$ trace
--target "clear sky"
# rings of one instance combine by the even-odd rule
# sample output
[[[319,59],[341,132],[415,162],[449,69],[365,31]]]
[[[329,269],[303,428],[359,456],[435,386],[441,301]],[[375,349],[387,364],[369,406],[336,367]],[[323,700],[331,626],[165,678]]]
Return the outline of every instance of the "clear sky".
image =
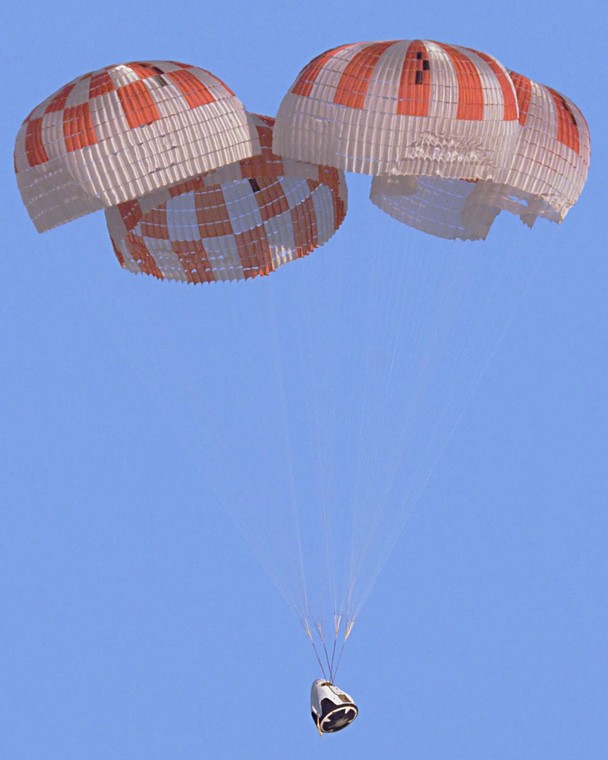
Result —
[[[576,4],[561,2],[458,3],[334,2],[282,3],[106,2],[2,5],[3,106],[1,114],[3,255],[0,259],[0,757],[4,760],[189,760],[197,758],[287,760],[331,756],[426,760],[602,760],[608,757],[608,576],[607,359],[608,319],[606,242],[606,8],[598,1]],[[300,67],[319,52],[344,42],[419,37],[461,44],[492,53],[509,67],[564,92],[582,108],[590,125],[593,150],[590,178],[580,201],[560,228],[542,223],[527,237],[515,219],[503,221],[486,245],[496,256],[508,245],[543,251],[542,263],[361,615],[345,654],[339,684],[357,698],[362,714],[349,731],[319,739],[308,714],[308,686],[318,674],[311,650],[293,615],[214,495],[215,489],[195,456],[197,427],[208,415],[209,428],[219,432],[227,408],[214,403],[205,344],[220,349],[231,318],[226,291],[158,283],[120,271],[99,213],[39,236],[26,214],[12,175],[12,145],[20,123],[35,104],[79,74],[113,63],[142,59],[176,59],[208,68],[229,83],[250,110],[272,115]],[[364,256],[367,248],[436,250],[438,243],[382,217],[366,200],[367,182],[354,182],[346,225],[317,257]]]

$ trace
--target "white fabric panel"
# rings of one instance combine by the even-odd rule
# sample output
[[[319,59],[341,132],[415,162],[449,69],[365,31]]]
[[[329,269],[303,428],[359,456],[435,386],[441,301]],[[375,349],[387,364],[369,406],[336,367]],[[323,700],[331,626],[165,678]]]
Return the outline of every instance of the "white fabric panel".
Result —
[[[408,187],[404,189],[398,182],[396,187],[389,177],[373,177],[370,198],[375,205],[399,221],[434,236],[450,239],[475,240],[485,239],[499,209],[479,204],[479,188],[483,183],[467,182],[459,180],[430,177],[409,177]]]
[[[285,177],[281,177],[279,181],[283,192],[288,203],[290,209],[294,208],[304,202],[310,195],[311,191],[306,180],[295,176],[289,176]]]
[[[205,241],[205,246],[208,257],[212,264],[216,281],[227,281],[245,279],[245,276],[234,238],[231,236],[210,238]]]
[[[172,250],[167,241],[160,240],[148,237],[144,237],[144,243],[152,253],[159,267],[164,271],[170,272],[173,279],[180,281],[187,281],[185,268],[183,263]],[[132,263],[138,268],[133,271],[139,272],[139,266],[134,262]]]
[[[44,164],[27,169],[27,174],[17,174],[17,181],[23,202],[38,232],[43,232],[80,217],[105,208],[100,199],[84,194],[81,187],[67,171],[60,161],[52,160]]]
[[[262,218],[251,185],[242,181],[228,183],[222,186],[223,193],[234,233],[237,234],[243,233],[254,228],[262,225]]]
[[[319,242],[319,244],[324,244],[334,233],[334,227],[335,223],[334,216],[334,208],[331,193],[327,187],[321,185],[313,192],[312,197],[315,209]]]
[[[425,42],[430,55],[432,53],[433,76],[431,76],[431,88],[430,111],[429,116],[433,119],[441,120],[446,119],[451,121],[456,119],[459,89],[456,74],[447,53],[435,43]]]
[[[172,197],[166,204],[167,211],[166,220],[169,235],[172,240],[181,241],[187,241],[192,240],[198,228],[198,224],[194,201],[194,192],[189,192]]]
[[[265,229],[271,247],[273,263],[277,267],[294,259],[295,242],[293,226],[289,210],[268,219],[264,224]]]

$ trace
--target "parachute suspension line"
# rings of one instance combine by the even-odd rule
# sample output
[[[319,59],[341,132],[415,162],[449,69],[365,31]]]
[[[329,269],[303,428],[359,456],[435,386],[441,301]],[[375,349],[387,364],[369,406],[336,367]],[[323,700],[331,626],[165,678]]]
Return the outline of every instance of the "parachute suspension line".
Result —
[[[365,587],[358,589],[358,598],[353,617],[357,617],[398,539],[421,497],[435,469],[466,412],[476,391],[524,299],[542,263],[542,252],[529,263],[514,248],[501,256],[498,269],[486,271],[482,268],[489,263],[482,260],[466,262],[470,269],[464,272],[470,280],[480,280],[472,284],[478,288],[465,287],[461,289],[460,298],[454,305],[461,308],[466,299],[481,293],[479,315],[492,317],[488,326],[484,325],[482,330],[473,319],[462,327],[459,333],[471,333],[481,339],[481,351],[475,345],[463,344],[451,363],[457,371],[456,383],[464,377],[465,381],[461,396],[456,396],[458,404],[449,398],[442,404],[429,436],[430,444],[426,443],[425,458],[429,460],[417,482],[409,484],[401,501],[405,506],[405,511],[392,516],[393,530],[387,531],[388,541],[378,555],[373,572],[369,573]],[[382,500],[386,504],[395,496],[396,482],[396,477],[390,479],[390,486]],[[369,536],[360,558],[361,566],[372,541],[374,530],[369,530]],[[403,460],[406,452],[400,441],[399,448],[399,459],[396,466],[397,472],[403,468]],[[461,271],[456,278],[462,285],[466,279]],[[491,285],[486,291],[480,292],[480,285]],[[498,311],[492,309],[494,303],[498,303]],[[449,340],[449,332],[445,332],[445,339]],[[448,413],[452,407],[453,414]]]
[[[316,644],[312,633],[309,626],[308,621],[306,618],[299,620],[303,626],[306,633],[310,641],[316,658],[322,673],[323,677],[327,680],[328,676],[327,675],[322,661],[317,650]]]
[[[346,277],[338,276],[334,281],[334,288],[328,300],[334,304],[333,309],[336,314],[340,315],[341,319],[334,318],[334,338],[338,339],[336,348],[342,346],[342,353],[348,350],[348,341],[344,340],[344,333],[345,325],[342,321],[342,315],[348,313],[348,305],[346,301]],[[345,404],[338,405],[338,392],[342,402],[342,391],[335,382],[336,373],[334,370],[334,398],[329,410],[330,422],[328,436],[332,442],[332,449],[327,458],[327,462],[335,461],[339,448],[340,434],[344,426],[344,417],[349,413]],[[338,599],[335,577],[332,570],[332,596],[334,627],[334,639],[332,649],[331,668],[333,672],[336,647],[339,636],[344,610],[344,598]],[[339,274],[343,275],[344,267],[348,267],[352,272],[351,250],[343,250],[337,253],[341,260],[341,265],[338,269]],[[341,487],[334,490],[332,498],[341,500],[341,508],[344,507],[346,489],[344,482]],[[333,525],[333,530],[341,535],[346,532],[346,524]],[[339,541],[339,547],[334,547],[334,551],[339,555],[343,552],[343,542]],[[333,361],[339,362],[340,351],[333,350]],[[342,596],[344,583],[343,571],[340,581]],[[328,480],[331,476],[326,465],[326,476]],[[328,560],[333,569],[332,556]],[[337,413],[340,407],[341,416]],[[331,528],[331,520],[327,520]],[[331,539],[335,538],[332,533]]]
[[[348,293],[346,273],[353,274],[352,250],[344,248],[335,252],[332,267],[333,276],[322,282],[326,287],[324,302],[329,307],[327,323],[323,337],[325,351],[313,353],[322,361],[325,372],[323,389],[328,400],[324,410],[326,456],[323,463],[324,491],[327,496],[324,505],[325,514],[324,525],[331,577],[331,598],[334,623],[334,646],[338,633],[342,615],[343,599],[338,600],[338,586],[334,564],[337,557],[343,555],[344,535],[348,521],[344,511],[348,506],[347,483],[338,478],[335,463],[341,455],[342,433],[350,408],[344,404],[344,392],[346,380],[340,376],[339,370],[349,346],[346,339],[351,322],[348,317],[349,307],[346,295]],[[339,578],[340,594],[343,594],[343,570]]]
[[[336,606],[336,589],[331,552],[331,525],[329,515],[329,464],[332,460],[331,452],[324,450],[328,443],[321,431],[321,408],[320,400],[321,392],[319,374],[315,359],[320,353],[315,348],[312,330],[312,319],[306,319],[306,335],[308,342],[306,350],[312,395],[311,404],[313,411],[315,436],[313,444],[315,449],[316,467],[320,480],[319,484],[318,497],[320,504],[324,562],[334,611]],[[310,266],[302,273],[304,284],[304,297],[305,309],[307,316],[312,313],[311,299]],[[330,409],[335,412],[335,404],[330,404]]]
[[[331,663],[331,669],[333,672],[334,663],[335,659],[337,642],[339,637],[342,621],[342,615],[334,614],[334,639],[332,648]]]
[[[260,564],[270,576],[275,586],[297,618],[301,617],[301,611],[284,579],[279,574],[248,524],[240,518],[246,505],[244,500],[233,493],[229,495],[223,492],[214,473],[204,464],[208,461],[203,442],[190,426],[191,421],[196,419],[196,413],[189,419],[182,419],[171,405],[174,399],[201,397],[196,365],[184,366],[168,361],[160,365],[156,362],[146,364],[140,350],[127,351],[121,343],[120,349],[124,358],[134,369],[139,385],[143,390],[150,406],[156,410],[154,417],[162,419],[165,426],[185,455],[184,462],[190,462],[200,478],[202,492],[223,509]],[[151,305],[152,297],[149,291],[142,291],[142,302],[138,302],[139,318],[132,321],[128,320],[126,326],[131,342],[139,347],[139,335],[135,332],[137,326],[145,323],[153,326],[157,344],[161,349],[157,356],[171,356],[170,348],[174,341],[166,320],[161,318],[159,310]],[[225,312],[228,316],[228,325],[236,330],[243,320],[236,299],[225,304]]]
[[[377,333],[384,334],[390,360],[382,385],[380,416],[370,437],[375,446],[370,448],[365,476],[369,499],[374,501],[367,506],[366,534],[353,541],[353,560],[351,568],[351,591],[355,587],[364,566],[370,546],[377,538],[380,527],[385,523],[390,495],[407,451],[406,443],[410,430],[410,424],[424,398],[428,379],[433,367],[433,360],[441,343],[445,330],[442,321],[446,302],[449,306],[453,280],[443,272],[437,286],[434,281],[432,254],[426,250],[421,252],[415,244],[416,232],[408,230],[408,245],[403,246],[393,267],[393,283],[389,283],[389,294],[382,293],[382,298],[374,294],[375,300],[380,300],[376,314],[378,321]],[[405,415],[396,428],[396,444],[389,451],[383,450],[383,437],[381,431],[391,425],[390,415],[394,413],[391,393],[395,393],[393,381],[399,350],[414,357],[413,367],[406,361],[409,376],[404,378],[405,396],[410,401],[403,411]],[[382,484],[371,476],[379,469],[384,469],[385,480]],[[362,605],[357,604],[350,614],[355,618]],[[382,468],[377,467],[382,455],[388,463]],[[452,253],[450,264],[458,266],[458,260]],[[439,308],[429,309],[429,301]],[[412,489],[411,481],[406,488]]]
[[[339,632],[335,633],[332,648],[331,657],[327,646],[324,627],[322,622],[315,623],[314,627],[318,636],[318,643],[307,618],[302,618],[300,621],[307,635],[311,642],[315,656],[320,667],[324,677],[334,683],[337,672],[337,669],[341,660],[345,645],[353,625],[350,621],[345,630],[345,634],[338,652],[338,646]],[[319,642],[322,648],[324,657],[322,657],[319,648]],[[338,659],[336,664],[336,654],[338,654]]]
[[[451,325],[450,310],[458,307],[470,292],[466,287],[468,260],[464,251],[462,256],[452,256],[447,278],[444,273],[437,287],[428,271],[424,277],[417,273],[417,278],[423,283],[423,288],[432,288],[429,299],[439,307],[438,315],[427,314],[421,309],[421,316],[413,316],[413,322],[417,328],[409,337],[420,354],[417,371],[409,394],[410,404],[398,435],[392,471],[378,496],[378,508],[375,512],[368,534],[360,550],[358,573],[368,560],[369,552],[381,524],[393,524],[393,530],[387,531],[388,540],[383,549],[375,552],[381,559],[367,579],[366,587],[359,590],[359,598],[355,613],[355,618],[360,611],[379,574],[421,495],[445,449],[451,433],[449,419],[445,417],[449,407],[441,396],[436,402],[435,421],[430,420],[424,433],[426,438],[420,442],[421,460],[418,471],[406,485],[400,502],[405,508],[391,510],[390,505],[397,478],[403,468],[403,463],[408,451],[407,445],[410,434],[410,422],[415,425],[419,407],[423,407],[427,385],[431,382],[444,355],[450,352],[449,331]],[[426,466],[422,466],[438,444],[440,448]]]
[[[365,324],[357,336],[356,348],[360,351],[360,359],[363,363],[361,375],[359,396],[361,400],[356,412],[358,413],[355,452],[356,469],[353,493],[350,549],[351,557],[349,564],[349,580],[345,600],[345,610],[347,615],[351,615],[350,602],[351,590],[354,585],[353,570],[353,553],[355,549],[357,529],[368,506],[365,502],[364,487],[368,469],[369,444],[368,435],[370,413],[369,408],[371,377],[370,345],[376,345],[374,330],[375,326],[373,317],[377,306],[377,297],[381,275],[379,261],[382,255],[382,246],[377,244],[376,251],[371,260],[365,273],[360,276],[367,276],[367,299],[364,305],[363,315]],[[346,361],[351,357],[345,357]]]
[[[281,400],[279,405],[281,409],[283,438],[289,459],[289,470],[291,501],[291,510],[294,521],[294,531],[297,548],[297,560],[299,569],[303,607],[307,612],[309,607],[305,568],[301,535],[297,493],[293,464],[294,460],[291,442],[288,427],[288,420],[286,398],[285,378],[279,334],[277,308],[273,286],[273,282],[269,277],[268,290],[272,314],[273,340],[275,359],[275,364],[279,378]]]
[[[386,257],[386,227],[382,225],[380,239],[376,236],[374,243],[377,253],[368,258],[367,276],[370,286],[367,293],[366,316],[366,335],[361,347],[363,367],[362,404],[360,412],[358,438],[358,462],[353,503],[353,513],[348,580],[345,601],[345,610],[349,618],[353,617],[352,598],[358,575],[357,548],[366,532],[370,517],[381,508],[370,484],[373,468],[372,463],[379,455],[372,451],[374,440],[379,451],[383,417],[395,413],[388,403],[389,391],[394,370],[398,331],[397,327],[402,323],[401,313],[404,309],[404,299],[400,297],[402,288],[390,289],[388,293],[385,285],[386,273],[383,263]],[[407,263],[406,252],[397,258],[396,267],[390,267],[392,283],[403,280],[401,271]]]
[[[315,644],[314,640],[311,640],[312,645],[314,653],[321,670],[323,677],[327,680],[331,680],[331,673],[329,677],[325,670],[325,668],[317,650],[316,644]]]
[[[337,675],[342,659],[343,654],[346,644],[346,639],[345,637],[342,641],[336,665],[335,666],[333,676],[334,674],[334,678],[338,676]]]
[[[338,672],[342,657],[346,644],[354,625],[354,619],[348,620],[345,630],[345,632],[340,649],[338,659],[333,672],[334,678],[336,677]],[[333,666],[333,659],[332,664]]]
[[[330,665],[330,674],[332,674],[332,680],[333,682],[334,674],[333,672],[334,668],[334,663],[336,651],[337,639],[335,636],[333,643]]]
[[[380,400],[369,437],[370,442],[365,463],[365,472],[361,475],[366,491],[361,500],[361,491],[357,494],[359,501],[355,514],[360,526],[353,538],[348,599],[351,617],[356,617],[353,598],[354,590],[367,559],[368,549],[378,537],[381,525],[390,524],[391,512],[388,502],[403,459],[408,455],[407,445],[411,418],[416,424],[416,416],[428,384],[427,376],[432,378],[433,360],[446,330],[443,320],[443,302],[450,303],[453,286],[452,277],[447,277],[443,267],[434,273],[437,264],[432,251],[421,251],[416,244],[382,253],[393,280],[384,284],[382,294],[372,293],[377,307],[374,314],[377,323],[374,333],[382,338],[389,358],[388,366],[378,380],[372,391]],[[396,425],[391,419],[399,408],[399,397],[395,395],[395,375],[398,368],[403,378],[403,398],[410,400],[406,407],[401,401],[402,417]],[[407,478],[405,505],[412,501],[407,492],[415,492],[415,479]],[[386,447],[384,431],[390,431],[391,424],[395,428],[391,437],[397,446]],[[453,255],[445,263],[458,264],[460,258]],[[369,351],[366,356],[366,369],[370,367],[371,359]],[[412,242],[412,236],[418,234],[411,231],[408,238]],[[382,475],[382,482],[378,476],[378,470]],[[361,604],[355,604],[358,611]]]
[[[325,641],[323,641],[323,648],[325,656],[325,659],[327,664],[330,677],[330,681],[331,679],[333,682],[332,667]]]
[[[326,644],[325,640],[325,636],[324,625],[322,619],[316,623],[316,627],[318,635],[322,645],[325,658],[330,676],[330,681],[332,676],[332,668]]]

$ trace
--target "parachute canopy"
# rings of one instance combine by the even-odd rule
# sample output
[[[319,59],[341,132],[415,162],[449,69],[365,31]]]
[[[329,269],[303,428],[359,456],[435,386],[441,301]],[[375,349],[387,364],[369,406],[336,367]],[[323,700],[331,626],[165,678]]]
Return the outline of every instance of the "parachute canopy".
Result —
[[[272,153],[272,132],[274,119],[251,114],[250,120],[256,129],[262,152],[257,156],[109,209],[106,213],[107,224],[117,257],[124,268],[166,279],[180,280],[193,283],[246,279],[268,274],[283,264],[306,255],[326,242],[336,231],[346,215],[347,191],[343,174],[335,169],[282,158]]]
[[[14,158],[18,185],[25,205],[38,230],[42,232],[91,212],[129,200],[187,178],[251,156],[259,152],[256,132],[250,125],[242,103],[222,81],[208,71],[186,64],[164,61],[144,61],[109,66],[76,78],[38,105],[23,122],[16,139]]]
[[[518,215],[530,227],[539,216],[560,223],[583,189],[589,165],[590,144],[588,127],[580,110],[565,95],[508,70],[490,55],[464,47],[426,40],[349,43],[322,53],[303,68],[280,105],[275,132],[275,150],[301,160],[325,163],[346,170],[373,175],[370,197],[374,204],[401,222],[438,237],[468,240],[484,239],[498,213],[504,209]]]
[[[425,232],[444,238],[485,239],[492,223],[502,209],[517,215],[530,227],[538,217],[561,223],[572,205],[577,201],[586,180],[590,158],[590,139],[588,127],[581,112],[573,102],[557,91],[513,72],[509,72],[517,94],[521,130],[514,152],[493,181],[473,183],[463,180],[449,180],[433,177],[374,177],[371,189],[372,202],[398,220]]]
[[[349,43],[322,53],[303,68],[281,103],[277,117],[274,148],[279,153],[301,160],[332,165],[344,170],[375,175],[423,175],[475,179],[492,179],[512,154],[519,132],[518,110],[515,90],[505,68],[493,57],[467,48],[424,40]]]

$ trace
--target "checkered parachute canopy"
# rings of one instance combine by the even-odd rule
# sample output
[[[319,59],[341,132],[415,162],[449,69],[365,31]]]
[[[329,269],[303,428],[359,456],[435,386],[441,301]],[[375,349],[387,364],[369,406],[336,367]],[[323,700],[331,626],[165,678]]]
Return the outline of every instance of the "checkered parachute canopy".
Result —
[[[169,60],[116,64],[78,77],[37,106],[22,124],[15,145],[15,169],[21,196],[37,229],[41,232],[97,210],[120,207],[108,214],[115,248],[125,267],[175,279],[204,278],[201,272],[185,274],[176,249],[187,241],[173,234],[178,205],[194,202],[190,242],[207,240],[211,280],[271,271],[288,256],[300,257],[329,237],[329,227],[298,239],[298,225],[292,226],[290,240],[276,238],[276,218],[287,209],[308,209],[310,224],[321,225],[320,197],[334,209],[334,232],[346,200],[343,177],[336,170],[372,174],[372,203],[401,222],[442,238],[484,239],[499,211],[511,211],[530,227],[538,217],[561,222],[582,191],[590,161],[590,133],[581,111],[563,94],[510,71],[491,55],[465,47],[426,40],[349,43],[320,54],[304,67],[281,102],[274,129],[268,119],[254,122],[229,87],[207,70]],[[256,198],[246,235],[266,235],[273,253],[263,262],[246,258],[243,270],[242,208],[232,205],[230,181]],[[147,219],[158,206],[168,211],[167,231],[151,234]],[[318,187],[298,201],[294,183],[305,179]],[[216,261],[213,249],[230,241],[233,266],[223,269],[230,257],[225,249]],[[174,240],[159,269],[159,240]],[[273,137],[261,156],[260,135]],[[216,219],[211,235],[208,214],[220,215],[223,226]],[[144,249],[155,252],[146,265],[141,257]],[[246,190],[244,178],[258,184]]]
[[[106,210],[106,218],[114,249],[121,266],[135,273],[145,273],[160,279],[198,283],[249,279],[270,273],[283,264],[306,255],[326,242],[336,231],[346,216],[347,192],[343,174],[334,168],[313,165],[279,157],[271,151],[274,119],[250,114],[261,146],[261,154]]]
[[[256,132],[248,121],[243,105],[223,82],[208,71],[182,63],[163,61],[147,61],[113,65],[78,77],[38,105],[24,121],[17,136],[14,157],[18,184],[25,205],[38,230],[42,232],[91,212],[126,201],[180,181],[251,156],[259,152]]]

